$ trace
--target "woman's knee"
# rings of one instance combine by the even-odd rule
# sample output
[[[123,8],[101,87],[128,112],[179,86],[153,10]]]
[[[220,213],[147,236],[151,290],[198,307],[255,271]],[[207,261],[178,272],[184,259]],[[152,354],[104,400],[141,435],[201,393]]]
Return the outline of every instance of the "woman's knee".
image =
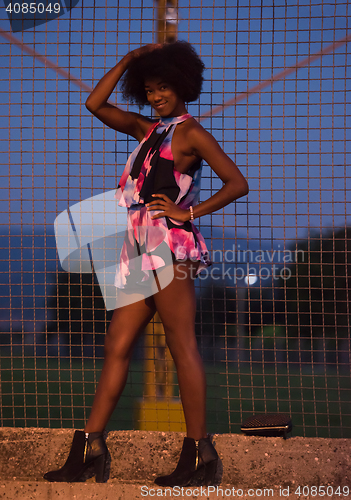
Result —
[[[184,339],[176,336],[166,334],[166,342],[168,347],[175,362],[176,363],[192,363],[198,358],[199,354],[198,348],[195,335],[189,335]]]

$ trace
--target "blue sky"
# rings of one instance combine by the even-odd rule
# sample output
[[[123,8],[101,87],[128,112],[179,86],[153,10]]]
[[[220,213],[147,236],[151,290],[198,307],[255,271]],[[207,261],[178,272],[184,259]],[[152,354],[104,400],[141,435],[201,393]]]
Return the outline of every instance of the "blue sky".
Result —
[[[227,237],[240,237],[266,246],[279,242],[287,245],[311,231],[350,224],[350,43],[294,74],[214,117],[203,122],[237,164],[249,181],[250,192],[248,197],[211,216],[203,217],[198,223],[208,235],[210,226],[220,231],[225,224]],[[76,202],[114,187],[122,171],[128,154],[135,147],[135,141],[105,127],[85,109],[84,103],[88,94],[62,78],[1,38],[1,140],[0,203],[3,226],[24,224],[28,232],[40,224],[51,228],[57,214]],[[198,116],[262,81],[346,35],[350,13],[346,1],[277,1],[273,10],[272,2],[247,1],[213,2],[206,0],[187,3],[181,0],[179,11],[179,38],[192,42],[206,64],[205,83],[200,101],[189,106],[191,114]],[[14,36],[91,86],[126,53],[137,46],[154,41],[155,4],[151,1],[125,1],[118,6],[108,0],[94,8],[94,1],[84,1],[60,18]],[[203,177],[202,199],[206,198],[222,185],[205,165]],[[3,8],[0,14],[0,27],[10,32],[10,25]],[[111,97],[121,102],[119,93]]]

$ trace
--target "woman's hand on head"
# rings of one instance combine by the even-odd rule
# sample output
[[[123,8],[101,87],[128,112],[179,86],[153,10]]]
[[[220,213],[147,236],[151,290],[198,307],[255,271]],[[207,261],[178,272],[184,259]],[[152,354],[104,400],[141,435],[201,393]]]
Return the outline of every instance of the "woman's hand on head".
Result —
[[[167,216],[178,221],[185,222],[190,219],[190,215],[189,210],[182,209],[177,205],[165,194],[160,193],[158,194],[154,194],[152,195],[155,199],[146,205],[148,211],[160,210],[161,212],[152,216],[151,215],[151,219],[155,219]]]
[[[128,55],[133,56],[131,57],[136,58],[144,54],[149,53],[153,51],[162,47],[163,45],[159,43],[155,43],[157,44],[148,44],[138,48],[131,51],[130,51]]]
[[[132,136],[141,142],[152,125],[154,121],[140,114],[124,110],[108,101],[108,99],[130,64],[136,59],[143,54],[149,53],[161,47],[161,44],[149,44],[131,51],[122,58],[114,68],[113,68],[100,80],[86,100],[86,108],[106,125],[115,130]]]

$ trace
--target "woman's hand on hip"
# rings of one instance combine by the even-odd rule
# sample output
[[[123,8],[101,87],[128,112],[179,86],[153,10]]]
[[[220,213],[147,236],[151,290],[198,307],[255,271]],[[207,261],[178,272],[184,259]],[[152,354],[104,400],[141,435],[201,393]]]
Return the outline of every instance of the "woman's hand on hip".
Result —
[[[183,209],[174,203],[167,195],[160,193],[151,195],[156,199],[146,204],[148,211],[155,210],[161,210],[161,212],[152,216],[151,219],[155,219],[167,216],[173,219],[183,222],[190,220],[190,214],[189,210]]]

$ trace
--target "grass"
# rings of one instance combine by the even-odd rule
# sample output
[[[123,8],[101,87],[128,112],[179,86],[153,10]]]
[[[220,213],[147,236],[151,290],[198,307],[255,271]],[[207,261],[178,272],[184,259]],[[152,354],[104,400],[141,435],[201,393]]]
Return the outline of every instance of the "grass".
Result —
[[[351,395],[350,376],[341,376],[331,369],[326,372],[312,373],[311,366],[306,364],[300,372],[298,365],[288,371],[286,364],[276,372],[274,366],[252,365],[216,363],[206,365],[207,381],[208,431],[217,433],[240,432],[240,423],[253,413],[287,413],[291,415],[294,426],[294,435],[313,437],[351,437]],[[20,427],[82,428],[88,416],[102,363],[100,359],[95,362],[91,359],[45,358],[26,356],[10,357],[3,353],[0,359],[0,411],[1,425]],[[133,361],[126,388],[109,423],[109,429],[125,430],[139,428],[134,419],[134,403],[144,395],[144,375],[142,362]]]

